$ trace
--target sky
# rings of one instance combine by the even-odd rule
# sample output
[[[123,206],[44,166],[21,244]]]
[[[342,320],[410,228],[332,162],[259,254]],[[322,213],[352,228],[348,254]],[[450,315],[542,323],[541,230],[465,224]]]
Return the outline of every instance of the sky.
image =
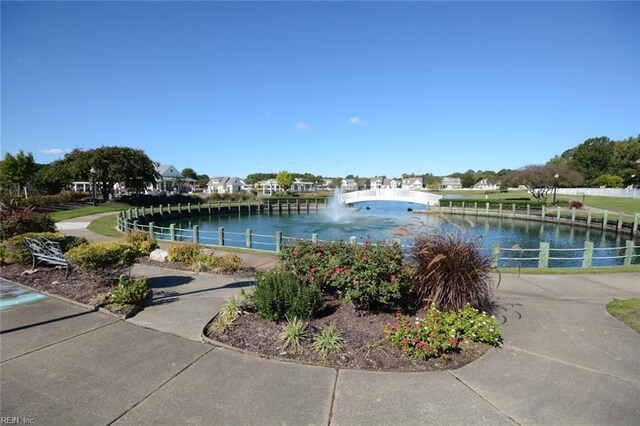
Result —
[[[405,173],[444,175],[469,170],[497,170],[543,163],[591,137],[607,136],[616,141],[640,134],[640,2],[88,2],[1,2],[1,152],[31,152],[39,163],[53,162],[74,148],[89,149],[105,146],[126,146],[142,150],[155,162],[193,169],[199,174],[246,177],[249,173],[287,171],[334,177],[350,175],[399,177]]]

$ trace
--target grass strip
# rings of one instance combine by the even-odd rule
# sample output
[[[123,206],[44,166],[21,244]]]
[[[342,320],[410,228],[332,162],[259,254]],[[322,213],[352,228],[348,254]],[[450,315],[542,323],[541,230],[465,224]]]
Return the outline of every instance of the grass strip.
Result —
[[[81,207],[81,208],[70,210],[58,211],[51,214],[51,218],[56,222],[73,218],[108,212],[118,212],[130,208],[129,204],[119,203],[108,203],[95,206]]]
[[[124,234],[116,229],[117,223],[117,215],[113,214],[115,215],[110,215],[101,217],[94,220],[88,225],[87,229],[97,234],[106,236],[119,238]]]
[[[607,311],[614,317],[622,322],[640,334],[640,298],[632,298],[630,299],[622,299],[624,300],[615,299],[606,306]]]
[[[498,268],[499,272],[503,274],[551,275],[567,275],[590,274],[624,273],[640,272],[640,265],[624,265],[620,266],[601,267],[583,268],[576,267],[540,268]]]

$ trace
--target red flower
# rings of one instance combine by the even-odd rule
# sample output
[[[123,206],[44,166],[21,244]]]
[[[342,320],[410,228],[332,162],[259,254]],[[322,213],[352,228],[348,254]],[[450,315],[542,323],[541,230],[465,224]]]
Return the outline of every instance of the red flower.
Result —
[[[293,252],[294,257],[295,256],[298,256],[299,254],[299,252],[297,248],[295,248]]]
[[[393,282],[391,283],[395,282],[396,278],[396,276],[395,275],[391,275],[390,278],[390,282]]]
[[[455,345],[459,343],[458,342],[456,339],[450,339],[450,343],[451,345]]]
[[[401,316],[400,312],[395,312],[395,317],[398,318]]]
[[[317,270],[317,268],[316,267],[312,267],[311,269],[311,273],[315,273]]]
[[[362,256],[361,261],[363,262],[367,262],[367,258],[366,256]]]
[[[323,256],[322,252],[317,252],[317,257],[320,258]]]
[[[314,281],[315,280],[315,276],[313,274],[310,278],[310,281]]]

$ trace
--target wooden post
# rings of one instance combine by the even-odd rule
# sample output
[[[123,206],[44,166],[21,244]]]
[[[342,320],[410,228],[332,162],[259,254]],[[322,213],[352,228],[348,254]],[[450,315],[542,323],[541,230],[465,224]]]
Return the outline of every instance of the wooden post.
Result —
[[[640,224],[640,213],[636,213],[634,216],[634,219],[632,227],[632,235],[634,235],[638,230],[638,228]]]
[[[583,268],[587,268],[592,266],[593,254],[594,243],[590,241],[585,241],[584,251],[584,255],[582,265]]]
[[[499,264],[500,248],[500,244],[496,243],[492,245],[491,266],[493,268],[497,268]]]
[[[631,262],[633,257],[634,247],[634,241],[632,240],[627,240],[626,242],[624,264],[625,266],[631,265]]]
[[[353,236],[351,236],[350,239],[350,244],[354,246],[357,244],[357,237]]]
[[[514,202],[512,205],[512,216],[514,216],[515,218],[516,212],[516,205]]]
[[[561,214],[562,208],[558,206],[557,205],[556,220],[559,224],[561,218]]]
[[[252,247],[252,231],[251,229],[247,229],[246,232],[246,243],[245,245],[247,249],[251,249]]]
[[[208,203],[207,202],[208,214],[211,215],[211,205],[212,204]]]
[[[608,218],[608,212],[606,209],[603,214],[604,216],[603,215],[602,229],[605,230],[607,226]]]
[[[314,233],[313,235],[312,233],[312,241],[314,244],[318,242],[318,234]]]
[[[176,225],[172,223],[169,227],[170,231],[170,240],[172,241],[176,241],[175,226]]]
[[[547,242],[540,242],[539,262],[538,265],[539,268],[547,268],[548,266],[549,256],[550,244]]]
[[[573,225],[575,224],[576,216],[576,209],[574,206],[572,209],[571,220],[571,224]]]
[[[197,244],[199,244],[199,227],[198,225],[194,225],[193,228],[193,242]]]
[[[282,240],[283,242],[282,235],[282,231],[277,231],[275,236],[276,250],[277,253],[280,253],[282,248]]]
[[[153,221],[148,224],[148,230],[149,234],[151,237],[155,237],[154,232],[155,232],[154,229],[155,223]]]
[[[466,202],[462,201],[462,215],[466,214],[465,213],[465,203]]]
[[[477,218],[478,215],[478,203],[476,202],[474,202],[474,213]]]
[[[192,212],[191,209],[191,203],[188,203],[187,206],[187,210],[189,214],[190,216]]]
[[[541,219],[544,221],[546,213],[546,207],[547,206],[543,205],[541,207]]]
[[[527,214],[526,212],[527,217],[529,217],[531,212],[531,205],[529,204],[527,204]]]
[[[133,228],[131,229],[136,230],[138,227],[138,221],[136,218],[133,222]]]
[[[224,227],[219,227],[218,230],[218,245],[220,246],[224,246]]]
[[[503,204],[501,203],[499,203],[499,216],[502,217],[503,211]]]
[[[163,205],[159,205],[159,213],[161,217],[163,214]]]
[[[486,202],[485,212],[488,216],[490,209],[490,203],[488,202]]]
[[[619,212],[616,230],[618,233],[622,231],[623,227],[624,219],[624,214],[623,212]]]

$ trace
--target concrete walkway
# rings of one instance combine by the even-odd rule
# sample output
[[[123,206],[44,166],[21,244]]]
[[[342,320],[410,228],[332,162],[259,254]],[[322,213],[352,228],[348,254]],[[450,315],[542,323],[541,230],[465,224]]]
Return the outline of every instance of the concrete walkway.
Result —
[[[275,361],[210,346],[198,340],[199,333],[224,300],[252,282],[239,278],[182,272],[137,265],[134,273],[149,276],[156,295],[150,305],[133,319],[123,321],[52,298],[3,310],[0,314],[0,415],[40,424],[168,424],[325,424],[522,424],[639,425],[640,414],[640,335],[608,315],[604,305],[614,298],[640,297],[640,274],[524,276],[504,275],[496,294],[503,326],[504,345],[461,369],[441,372],[402,373],[343,370]]]

